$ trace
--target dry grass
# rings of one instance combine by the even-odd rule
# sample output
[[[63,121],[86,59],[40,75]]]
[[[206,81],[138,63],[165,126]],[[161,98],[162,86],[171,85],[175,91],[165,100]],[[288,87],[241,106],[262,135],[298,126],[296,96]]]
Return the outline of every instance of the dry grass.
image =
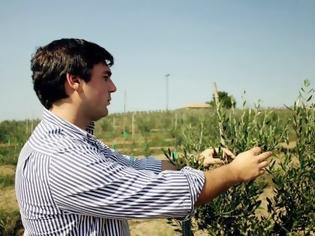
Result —
[[[11,175],[15,175],[15,171],[16,167],[13,165],[1,165],[0,168],[0,176]]]
[[[130,220],[129,223],[130,231],[132,236],[144,236],[148,235],[153,236],[173,236],[180,235],[182,234],[173,230],[177,229],[171,226],[171,225],[167,223],[165,219],[155,219],[153,220]]]
[[[154,219],[152,220],[130,220],[129,223],[130,228],[131,236],[144,236],[148,235],[153,236],[178,236],[183,234],[176,229],[180,229],[179,225],[177,226],[173,226],[167,223],[167,220],[163,219]],[[200,230],[199,231],[192,229],[193,232],[195,236],[204,236],[209,235],[205,232]]]
[[[14,186],[6,186],[8,187],[0,188],[0,211],[5,212],[12,212],[17,210],[19,208],[18,207],[15,194]],[[0,168],[0,176],[12,176],[12,178],[15,174],[15,166],[13,165],[1,165]]]
[[[14,186],[10,186],[8,187],[7,187],[0,189],[0,211],[3,212],[11,213],[17,210],[18,210],[18,205],[16,199]]]

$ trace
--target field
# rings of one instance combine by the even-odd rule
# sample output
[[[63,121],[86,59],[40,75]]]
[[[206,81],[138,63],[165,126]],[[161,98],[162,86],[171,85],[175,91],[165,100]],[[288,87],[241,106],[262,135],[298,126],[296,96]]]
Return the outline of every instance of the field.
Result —
[[[315,166],[315,114],[312,94],[314,92],[306,82],[300,100],[287,109],[264,109],[258,106],[254,108],[226,109],[219,105],[215,108],[169,111],[141,112],[118,114],[113,114],[97,122],[95,132],[96,136],[111,147],[123,153],[140,158],[153,155],[160,159],[168,159],[175,163],[179,168],[188,165],[201,170],[207,170],[196,158],[201,151],[209,147],[226,147],[236,154],[255,146],[259,146],[266,150],[273,151],[273,159],[266,175],[253,182],[236,186],[196,211],[193,221],[192,229],[195,235],[314,235],[315,225],[315,178],[313,174]],[[14,191],[14,175],[18,154],[23,144],[27,139],[39,120],[26,120],[24,121],[5,121],[0,123],[0,235],[21,235],[22,229]],[[181,228],[177,221],[163,219],[155,220],[130,220],[130,227],[132,235],[181,235]],[[219,151],[218,156],[227,163],[232,160],[224,159]]]

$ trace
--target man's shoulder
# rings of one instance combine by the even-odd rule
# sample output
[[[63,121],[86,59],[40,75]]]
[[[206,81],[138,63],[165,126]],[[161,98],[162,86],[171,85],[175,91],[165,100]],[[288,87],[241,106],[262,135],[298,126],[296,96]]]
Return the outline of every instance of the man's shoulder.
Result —
[[[87,138],[82,135],[73,134],[69,132],[69,131],[57,126],[44,127],[40,124],[34,131],[30,137],[28,143],[33,149],[40,152],[44,152],[46,154],[55,154],[59,152],[70,151],[94,150],[93,146],[91,146]]]

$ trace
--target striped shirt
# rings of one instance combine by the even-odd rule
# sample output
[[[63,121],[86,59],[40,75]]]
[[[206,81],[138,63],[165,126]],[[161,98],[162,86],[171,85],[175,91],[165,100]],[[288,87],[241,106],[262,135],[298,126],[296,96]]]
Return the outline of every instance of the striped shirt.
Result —
[[[196,200],[202,189],[204,182],[203,172],[186,167],[179,171],[161,171],[161,161],[151,159],[137,160],[114,151],[93,136],[93,127],[83,130],[45,110],[41,121],[21,151],[17,165],[15,185],[16,193],[24,229],[24,235],[82,235],[86,236],[109,235],[129,235],[127,219],[144,218],[160,218],[171,217],[178,218],[188,216],[192,214]]]

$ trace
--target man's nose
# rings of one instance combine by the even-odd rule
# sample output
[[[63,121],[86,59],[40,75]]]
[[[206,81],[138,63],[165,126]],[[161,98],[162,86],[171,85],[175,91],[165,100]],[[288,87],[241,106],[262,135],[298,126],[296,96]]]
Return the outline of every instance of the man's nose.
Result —
[[[112,80],[111,79],[110,90],[111,93],[118,91],[117,90],[116,86]]]

